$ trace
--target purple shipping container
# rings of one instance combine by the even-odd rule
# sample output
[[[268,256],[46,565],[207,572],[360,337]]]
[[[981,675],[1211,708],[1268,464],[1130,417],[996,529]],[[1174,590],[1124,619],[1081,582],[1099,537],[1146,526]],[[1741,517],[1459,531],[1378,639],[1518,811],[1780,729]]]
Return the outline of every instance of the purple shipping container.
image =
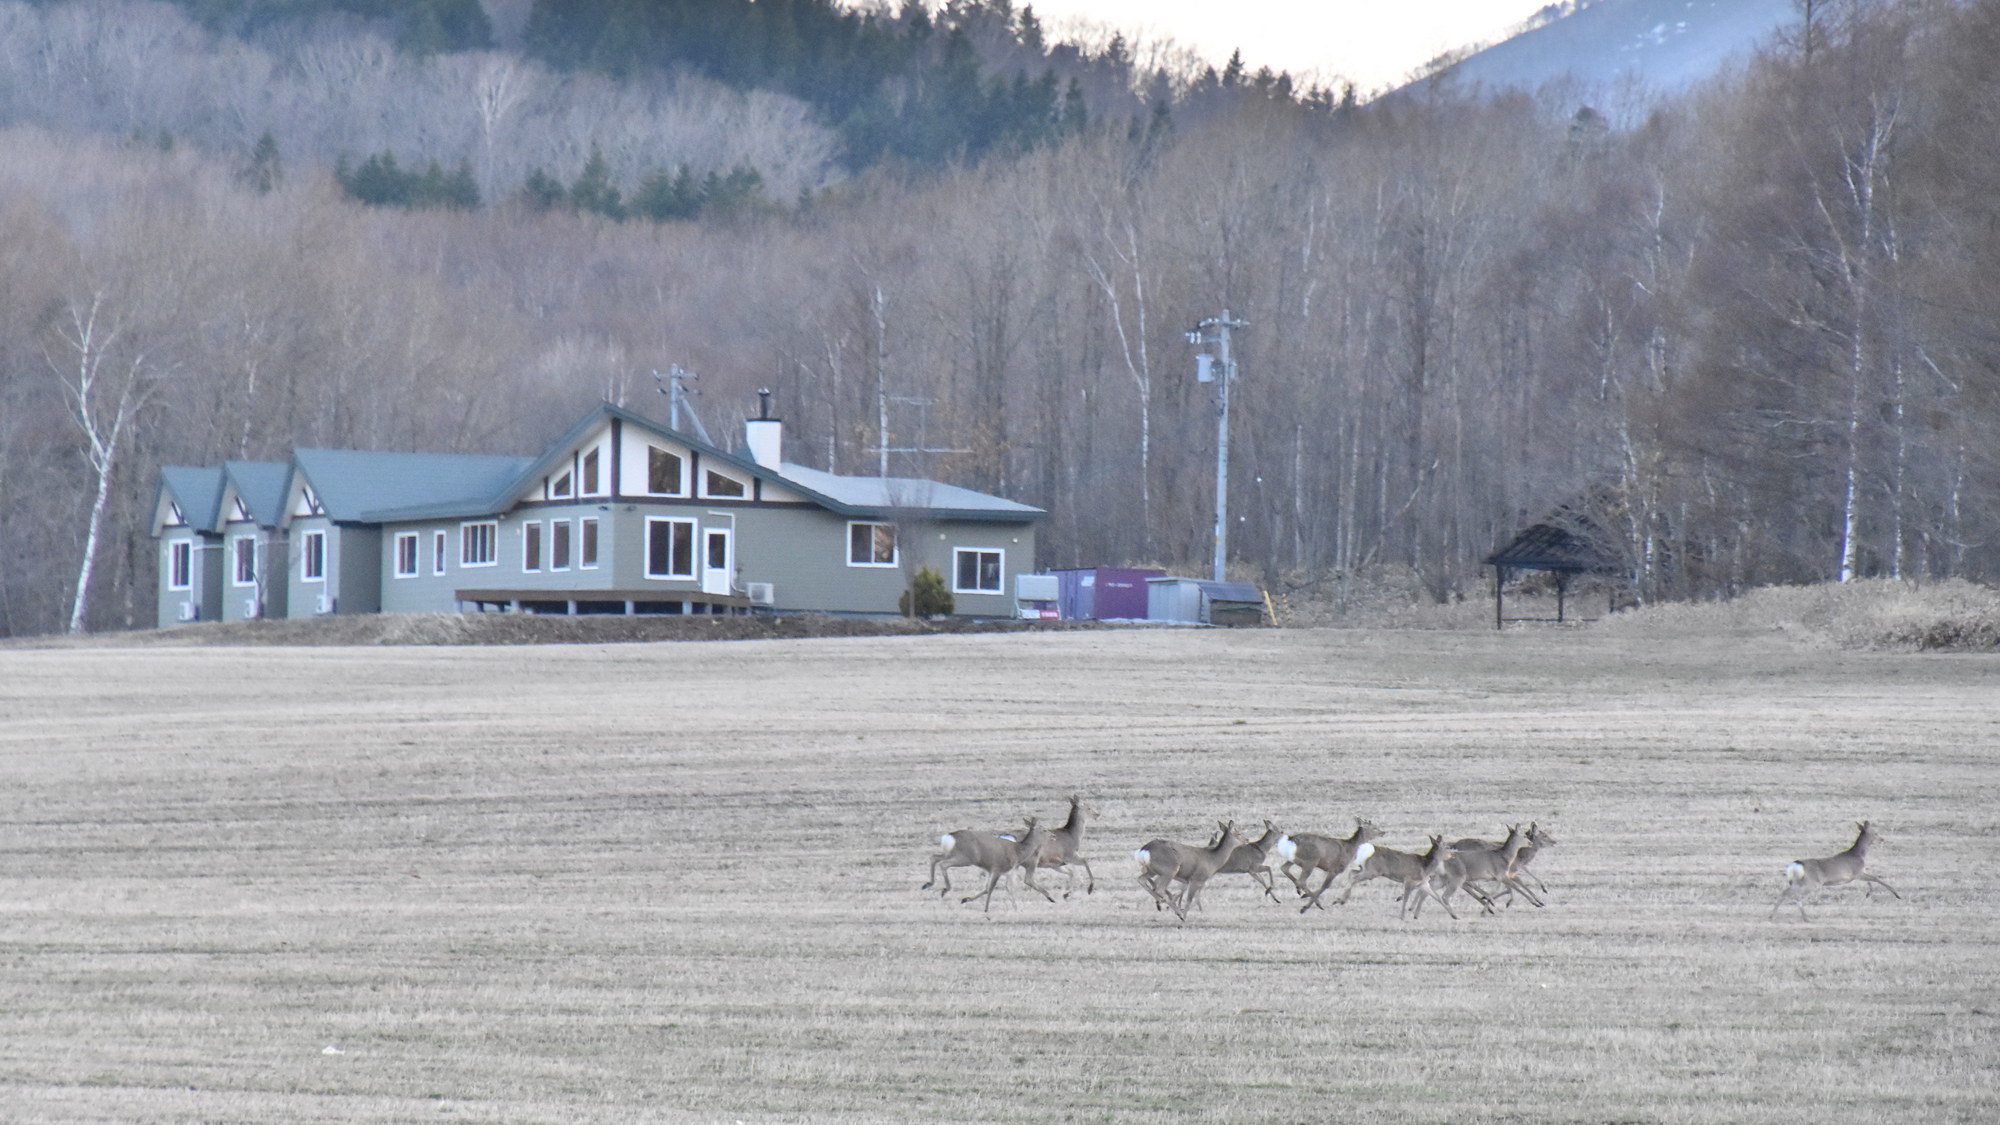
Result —
[[[1058,610],[1063,620],[1116,620],[1123,619],[1144,620],[1148,614],[1148,578],[1164,576],[1165,571],[1157,569],[1099,567],[1051,571],[1059,580]]]

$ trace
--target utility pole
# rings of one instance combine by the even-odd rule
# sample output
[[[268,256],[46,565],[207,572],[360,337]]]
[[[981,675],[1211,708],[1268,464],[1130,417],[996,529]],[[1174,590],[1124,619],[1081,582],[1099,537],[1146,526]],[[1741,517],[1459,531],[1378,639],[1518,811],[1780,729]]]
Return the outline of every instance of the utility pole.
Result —
[[[686,383],[698,376],[673,363],[665,376],[656,370],[652,372],[662,394],[669,398],[670,418],[670,428],[681,432],[681,415],[684,407],[692,424],[695,436],[704,442],[712,443],[693,406]]]
[[[1219,317],[1205,319],[1185,334],[1189,342],[1197,345],[1216,344],[1218,351],[1215,358],[1204,352],[1197,356],[1197,379],[1202,382],[1219,382],[1218,407],[1214,531],[1213,538],[1213,580],[1224,581],[1227,550],[1227,500],[1230,387],[1236,376],[1236,368],[1231,349],[1231,330],[1249,327],[1246,322],[1233,319],[1226,307]],[[1213,371],[1217,359],[1222,370],[1218,377]]]

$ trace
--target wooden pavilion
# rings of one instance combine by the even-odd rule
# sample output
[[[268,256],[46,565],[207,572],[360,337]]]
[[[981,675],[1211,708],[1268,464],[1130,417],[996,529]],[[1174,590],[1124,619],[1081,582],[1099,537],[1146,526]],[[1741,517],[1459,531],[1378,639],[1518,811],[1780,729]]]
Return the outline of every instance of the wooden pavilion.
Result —
[[[1617,574],[1621,569],[1615,559],[1585,536],[1552,522],[1543,522],[1527,528],[1502,547],[1485,558],[1484,563],[1494,568],[1495,628],[1504,627],[1504,588],[1511,572],[1539,571],[1555,574],[1557,601],[1556,623],[1565,622],[1567,589],[1572,579],[1581,574]],[[1545,618],[1522,618],[1518,620],[1549,620]]]

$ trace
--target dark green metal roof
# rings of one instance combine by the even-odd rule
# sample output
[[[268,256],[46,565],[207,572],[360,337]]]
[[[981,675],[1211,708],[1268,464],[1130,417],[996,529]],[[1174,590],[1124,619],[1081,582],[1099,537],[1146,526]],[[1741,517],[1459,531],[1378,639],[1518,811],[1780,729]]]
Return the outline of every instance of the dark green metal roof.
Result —
[[[489,514],[498,510],[499,499],[532,459],[514,456],[303,449],[295,453],[296,464],[327,516],[338,521],[378,522],[390,519]]]

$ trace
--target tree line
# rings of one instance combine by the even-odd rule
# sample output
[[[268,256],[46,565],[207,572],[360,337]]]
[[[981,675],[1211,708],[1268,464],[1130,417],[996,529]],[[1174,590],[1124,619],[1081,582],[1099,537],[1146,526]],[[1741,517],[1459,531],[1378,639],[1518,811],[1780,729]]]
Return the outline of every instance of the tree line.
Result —
[[[2000,274],[2000,99],[1989,61],[2000,48],[2000,1],[1839,0],[1732,76],[1635,113],[1596,90],[1488,96],[1434,84],[1371,103],[1303,99],[1238,76],[1227,100],[1182,102],[1158,129],[1145,114],[1096,113],[1072,136],[924,175],[844,171],[810,206],[743,210],[725,220],[621,225],[560,182],[566,203],[539,208],[506,191],[473,209],[364,207],[339,186],[329,149],[285,146],[301,120],[336,121],[317,103],[269,124],[283,155],[256,159],[264,122],[230,145],[189,128],[164,145],[146,99],[119,118],[101,82],[67,122],[13,69],[0,156],[0,631],[17,635],[65,628],[86,577],[88,628],[150,624],[156,564],[148,532],[158,465],[281,457],[298,445],[533,453],[597,399],[664,412],[649,372],[673,362],[700,373],[698,407],[713,433],[751,414],[758,385],[775,388],[792,460],[837,472],[930,475],[1049,508],[1040,561],[1048,565],[1152,563],[1200,573],[1209,554],[1215,429],[1212,387],[1197,383],[1186,329],[1226,307],[1243,320],[1232,409],[1232,564],[1246,577],[1335,599],[1386,580],[1438,599],[1477,588],[1480,558],[1525,524],[1561,511],[1618,555],[1633,594],[1644,600],[1721,596],[1754,584],[1882,575],[1994,578],[2000,518],[2000,338],[1987,294]],[[136,5],[103,30],[143,28],[164,9]],[[22,50],[10,34],[21,7],[0,6],[0,52]],[[355,124],[353,153],[396,148]]]

